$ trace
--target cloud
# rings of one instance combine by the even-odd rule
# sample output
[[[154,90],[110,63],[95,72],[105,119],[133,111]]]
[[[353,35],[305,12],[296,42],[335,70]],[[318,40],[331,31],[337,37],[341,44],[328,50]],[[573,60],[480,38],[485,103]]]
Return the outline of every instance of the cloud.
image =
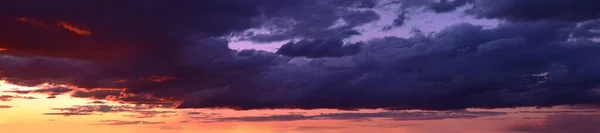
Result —
[[[451,1],[445,0],[440,0],[440,1],[436,3],[432,3],[429,7],[434,11],[437,13],[440,13],[453,11],[457,8],[471,2],[476,1],[474,0],[455,0]]]
[[[548,110],[544,111],[540,110],[538,111],[520,111],[517,113],[533,113],[538,114],[536,113],[545,114],[561,114],[578,113],[595,113],[600,111],[594,110]]]
[[[60,95],[69,92],[73,91],[73,89],[64,87],[48,87],[50,88],[45,88],[34,90],[25,90],[7,91],[3,91],[6,92],[12,93],[25,94],[37,93],[40,94],[56,95]]]
[[[38,98],[26,96],[10,95],[0,95],[0,101],[11,101],[15,99],[36,99]]]
[[[90,104],[104,104],[107,102],[103,101],[94,101],[92,102],[88,103]]]
[[[389,111],[385,112],[365,113],[330,113],[315,115],[292,114],[284,115],[254,116],[242,117],[219,117],[203,118],[208,120],[205,122],[227,122],[231,121],[244,122],[253,122],[276,121],[289,121],[312,120],[342,120],[351,121],[378,118],[399,121],[426,120],[432,120],[455,119],[470,119],[484,117],[496,116],[508,114],[503,112],[496,112],[474,111],[458,110],[460,111],[446,111],[436,112],[418,111],[414,112],[404,111]]]
[[[243,40],[249,40],[257,42],[270,42],[281,41],[298,38],[310,38],[314,39],[323,38],[346,38],[355,35],[357,31],[353,30],[353,28],[359,26],[378,20],[380,16],[370,8],[374,8],[378,4],[377,0],[347,0],[343,2],[339,0],[328,0],[315,3],[311,1],[305,2],[301,2],[297,5],[282,9],[280,12],[275,13],[275,17],[266,19],[259,29],[268,31],[267,33],[259,32],[253,30],[249,30],[235,34],[235,37],[238,37]]]
[[[6,109],[13,108],[13,106],[4,105],[0,105],[0,109]]]
[[[298,42],[290,42],[285,44],[280,48],[278,49],[276,53],[279,54],[292,57],[307,57],[311,58],[334,57],[340,57],[355,54],[359,52],[361,48],[361,44],[344,44],[342,40],[338,39],[317,39],[315,40],[302,40]]]
[[[151,125],[162,124],[165,122],[157,122],[141,121],[129,121],[113,120],[102,120],[104,121],[99,121],[101,122],[96,125],[111,125],[115,126],[128,125],[134,125],[138,124]]]
[[[589,115],[567,114],[554,114],[556,115],[551,115],[544,117],[535,124],[531,124],[519,125],[511,128],[510,131],[520,132],[527,133],[596,133],[600,131],[600,127],[597,126],[597,123],[600,122],[600,116],[596,115]]]
[[[597,43],[584,38],[572,42],[569,37],[576,24],[555,21],[505,23],[495,28],[489,29],[469,24],[460,24],[449,27],[433,35],[418,34],[410,38],[387,37],[366,42],[361,51],[355,55],[336,58],[319,58],[307,60],[295,59],[289,62],[271,67],[259,75],[250,79],[256,83],[260,83],[258,87],[205,90],[187,94],[188,99],[182,103],[181,108],[208,107],[230,107],[240,109],[275,108],[296,108],[307,109],[324,108],[347,109],[370,108],[403,109],[418,109],[439,110],[473,108],[498,108],[532,106],[545,106],[592,103],[600,103],[600,95],[594,90],[600,78],[595,76],[597,63],[594,58],[599,55],[592,51],[599,48]]]
[[[0,101],[8,101],[13,100],[11,99],[15,96],[7,95],[1,95],[0,97]]]
[[[59,113],[43,113],[43,115],[51,115],[66,116],[74,116],[89,115],[93,115],[92,113],[78,112],[63,112]]]
[[[231,0],[195,0],[165,1],[128,0],[116,2],[96,0],[88,1],[60,1],[27,0],[3,2],[0,7],[4,14],[0,20],[0,48],[6,49],[0,52],[0,76],[12,83],[31,86],[47,82],[76,86],[85,90],[76,90],[71,94],[75,97],[143,104],[177,104],[179,108],[226,108],[244,109],[289,108],[312,109],[320,108],[339,109],[359,109],[363,108],[444,110],[474,108],[495,108],[581,104],[600,104],[600,96],[596,88],[600,82],[598,43],[590,39],[599,36],[595,32],[598,26],[595,22],[583,24],[577,22],[596,18],[596,9],[588,7],[598,2],[586,1],[562,4],[557,0],[548,1],[545,8],[552,9],[539,14],[534,10],[542,7],[531,1],[508,0],[489,5],[483,0],[475,1],[471,12],[481,17],[507,19],[505,23],[490,29],[470,24],[457,24],[429,36],[418,32],[410,38],[387,37],[363,42],[359,51],[338,54],[349,46],[336,43],[300,44],[308,49],[286,48],[299,44],[289,45],[280,51],[300,51],[289,56],[310,56],[315,58],[305,59],[282,56],[276,53],[252,50],[236,51],[228,48],[228,41],[222,37],[256,28],[269,27],[282,32],[272,35],[249,35],[247,39],[255,41],[270,41],[299,37],[307,39],[344,39],[352,28],[379,19],[378,15],[369,9],[373,4],[368,0],[340,1],[336,0],[312,1],[249,0],[242,2]],[[72,26],[71,30],[50,25],[58,22],[65,22]],[[337,20],[343,20],[347,26],[329,29]],[[73,34],[76,29],[90,31],[90,35]],[[19,21],[23,16],[36,21]],[[49,28],[44,28],[38,24],[47,24]]]
[[[111,96],[121,96],[121,93],[125,90],[121,89],[96,89],[92,90],[84,90],[74,91],[72,94],[73,97],[82,98],[87,98],[100,99],[104,99]]]
[[[452,11],[461,6],[468,4],[473,4],[473,7],[467,13],[483,18],[495,19],[494,18],[518,21],[552,20],[573,21],[591,20],[600,17],[600,10],[594,6],[600,4],[600,2],[596,0],[581,0],[576,2],[572,2],[561,0],[547,0],[543,1],[535,0],[500,0],[502,1],[494,0],[455,0],[453,1],[444,0],[430,5],[430,8],[439,13]]]
[[[60,111],[55,113],[46,113],[43,115],[62,115],[66,116],[79,115],[92,115],[96,114],[115,113],[132,113],[123,116],[134,118],[151,118],[155,117],[159,115],[162,117],[169,117],[173,115],[178,113],[177,111],[167,110],[155,110],[158,109],[165,109],[159,106],[158,107],[150,105],[134,105],[136,106],[128,105],[78,105],[73,107],[65,108],[54,108],[51,110]]]

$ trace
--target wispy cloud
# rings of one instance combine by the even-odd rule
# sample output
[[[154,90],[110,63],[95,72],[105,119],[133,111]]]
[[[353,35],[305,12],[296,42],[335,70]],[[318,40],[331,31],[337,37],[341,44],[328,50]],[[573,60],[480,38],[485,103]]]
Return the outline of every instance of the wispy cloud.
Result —
[[[145,124],[153,125],[156,124],[162,124],[165,122],[158,122],[142,121],[129,121],[113,120],[104,120],[102,121],[98,121],[100,122],[96,124],[99,125],[112,125],[117,126],[124,125],[128,125]]]
[[[476,111],[465,111],[461,110],[459,111],[442,111],[438,112],[426,111],[418,111],[414,112],[406,111],[391,111],[371,113],[327,113],[316,115],[289,114],[285,115],[252,116],[244,117],[232,117],[200,118],[207,120],[204,122],[228,122],[232,121],[251,122],[279,121],[289,121],[312,120],[345,120],[352,121],[376,118],[398,121],[426,120],[432,120],[455,119],[472,119],[477,118],[504,115],[508,113],[504,112]]]
[[[45,113],[42,115],[52,115],[67,116],[74,116],[89,115],[93,115],[93,113],[83,112],[63,112],[59,113]]]
[[[12,95],[0,95],[0,101],[10,101],[14,99],[36,99],[38,98],[28,96],[24,96]]]
[[[76,105],[76,106],[64,108],[52,108],[52,110],[59,111],[54,113],[45,113],[45,115],[62,115],[66,116],[77,115],[90,115],[94,114],[115,113],[133,113],[130,115],[123,115],[132,118],[152,118],[158,115],[162,117],[170,117],[176,115],[179,111],[171,110],[163,110],[165,109],[160,107],[149,105]],[[154,110],[156,109],[164,109],[162,110]]]

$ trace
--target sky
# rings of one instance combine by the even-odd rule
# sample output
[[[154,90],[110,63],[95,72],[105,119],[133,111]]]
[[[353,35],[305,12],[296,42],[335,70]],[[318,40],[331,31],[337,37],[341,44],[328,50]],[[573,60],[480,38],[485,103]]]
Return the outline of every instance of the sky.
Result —
[[[80,1],[66,0],[0,0],[0,66],[0,131],[12,133],[54,132],[59,133],[91,132],[146,133],[360,133],[368,132],[397,133],[599,133],[600,104],[600,22],[600,0],[372,0],[184,0],[174,1],[152,0],[125,0],[117,1],[95,0]]]

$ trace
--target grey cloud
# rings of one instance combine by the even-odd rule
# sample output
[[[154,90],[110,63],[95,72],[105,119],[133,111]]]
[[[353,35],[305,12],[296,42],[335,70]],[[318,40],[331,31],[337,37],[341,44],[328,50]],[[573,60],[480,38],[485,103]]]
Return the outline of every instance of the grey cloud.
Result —
[[[312,58],[333,57],[340,57],[344,56],[353,55],[357,53],[361,50],[361,43],[353,44],[344,44],[343,40],[337,39],[316,39],[314,40],[303,40],[296,42],[290,42],[285,44],[280,48],[278,49],[276,53],[279,54],[292,57],[305,57]]]
[[[429,7],[433,10],[438,13],[447,12],[455,10],[455,9],[468,3],[471,2],[476,1],[474,0],[450,0],[452,1],[446,0],[440,0],[439,2],[431,4]]]

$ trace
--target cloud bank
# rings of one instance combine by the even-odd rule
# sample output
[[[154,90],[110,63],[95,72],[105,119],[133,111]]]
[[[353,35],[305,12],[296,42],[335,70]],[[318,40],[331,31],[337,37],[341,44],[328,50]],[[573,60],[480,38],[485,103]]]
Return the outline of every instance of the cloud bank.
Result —
[[[415,33],[411,38],[390,37],[374,39],[356,44],[344,44],[341,40],[357,33],[353,28],[379,19],[378,15],[370,10],[383,2],[371,0],[280,1],[276,0],[247,0],[163,1],[129,0],[116,2],[95,0],[89,1],[60,0],[51,2],[39,0],[3,1],[0,5],[0,28],[7,30],[0,31],[0,77],[17,84],[30,86],[48,82],[71,85],[86,89],[72,93],[76,97],[113,100],[135,103],[157,103],[154,101],[179,101],[179,108],[215,108],[224,107],[240,109],[289,108],[312,109],[320,108],[341,109],[356,109],[365,108],[442,110],[472,108],[496,108],[530,106],[548,106],[574,104],[600,104],[600,95],[596,88],[600,82],[599,43],[591,40],[599,35],[598,10],[588,5],[598,5],[596,1],[588,0],[563,4],[557,0],[543,2],[530,0],[522,1],[513,0],[493,1],[480,0],[428,2],[402,1],[408,3],[402,6],[429,6],[433,11],[444,12],[466,4],[474,5],[466,14],[483,18],[506,19],[504,23],[492,29],[466,23],[451,26],[434,34]],[[298,38],[307,39],[286,44],[276,53],[252,50],[233,50],[228,48],[228,40],[221,37],[242,34],[242,39],[267,42]],[[274,34],[246,33],[251,28],[270,28]],[[41,90],[35,93],[63,94],[66,90]],[[342,27],[332,26],[339,21],[346,22]]]

